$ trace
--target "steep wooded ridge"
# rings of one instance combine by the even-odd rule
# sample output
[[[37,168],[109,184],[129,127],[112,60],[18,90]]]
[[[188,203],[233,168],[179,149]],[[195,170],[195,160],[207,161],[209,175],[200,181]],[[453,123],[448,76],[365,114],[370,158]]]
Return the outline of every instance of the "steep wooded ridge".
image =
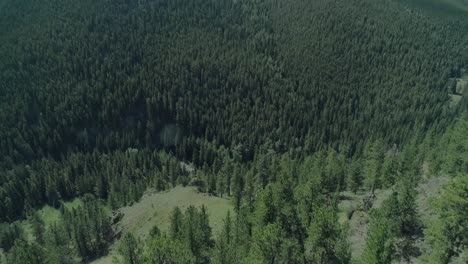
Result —
[[[433,14],[393,0],[111,0],[45,0],[5,1],[0,6],[0,222],[0,245],[8,262],[53,263],[86,262],[107,253],[108,246],[119,237],[107,216],[109,212],[139,200],[148,187],[160,191],[180,185],[194,185],[201,191],[232,200],[235,210],[226,221],[221,235],[212,237],[205,208],[173,212],[170,232],[164,233],[156,227],[144,242],[128,233],[122,237],[118,260],[128,263],[153,263],[163,255],[169,263],[349,263],[351,259],[346,223],[337,220],[343,192],[371,192],[360,210],[371,220],[363,256],[353,256],[353,262],[374,263],[422,259],[443,263],[466,257],[466,226],[456,197],[466,197],[466,189],[447,190],[440,200],[457,204],[433,211],[440,223],[426,223],[418,217],[414,191],[422,180],[443,174],[465,187],[468,170],[467,117],[468,19],[461,15]],[[42,219],[38,210],[45,205],[61,208],[58,221],[51,223]],[[386,188],[393,192],[381,208],[372,208],[373,190]],[[80,197],[84,203],[70,210],[63,202]],[[88,232],[83,228],[90,225],[95,228]]]

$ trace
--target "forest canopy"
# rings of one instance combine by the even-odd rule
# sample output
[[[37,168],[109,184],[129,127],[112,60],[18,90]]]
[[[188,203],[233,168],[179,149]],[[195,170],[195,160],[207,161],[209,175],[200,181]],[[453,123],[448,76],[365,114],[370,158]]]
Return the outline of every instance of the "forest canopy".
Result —
[[[0,5],[0,223],[0,244],[6,263],[63,263],[88,262],[108,253],[109,246],[119,241],[115,251],[125,263],[308,263],[388,263],[419,258],[444,263],[466,256],[467,239],[464,218],[466,202],[467,153],[468,19],[463,15],[463,0],[437,9],[428,1],[366,0],[81,0],[26,0],[22,1],[4,0]],[[138,201],[148,189],[160,192],[179,185],[196,187],[198,191],[231,200],[235,210],[225,217],[221,234],[213,234],[208,220],[209,208],[175,208],[171,216],[171,230],[161,230],[156,226],[145,239],[131,233],[119,235],[109,215]],[[363,205],[346,213],[349,221],[359,211],[369,223],[361,256],[357,257],[350,239],[350,229],[341,219],[344,197],[363,200]],[[417,191],[422,181],[447,176],[448,186],[436,200],[433,214],[438,216],[427,222],[419,216]],[[45,221],[38,212],[45,205],[59,210],[54,225]],[[414,250],[415,241],[425,238],[424,244],[439,251]],[[388,194],[378,209],[374,202],[377,191]],[[77,198],[83,203],[68,209],[66,203]]]

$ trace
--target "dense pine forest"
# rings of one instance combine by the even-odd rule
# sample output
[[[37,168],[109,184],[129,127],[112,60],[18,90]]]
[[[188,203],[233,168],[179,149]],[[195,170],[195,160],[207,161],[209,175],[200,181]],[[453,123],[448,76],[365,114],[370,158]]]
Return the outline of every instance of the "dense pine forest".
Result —
[[[0,263],[206,263],[464,263],[468,262],[468,61],[468,6],[465,1],[399,0],[111,0],[0,0]],[[192,205],[168,208],[167,220],[154,204],[149,207],[158,223],[145,232],[133,232],[125,223],[125,209],[144,203],[152,195],[170,194],[177,187],[188,188],[204,199],[218,199],[230,203],[226,214],[212,222],[219,208]]]

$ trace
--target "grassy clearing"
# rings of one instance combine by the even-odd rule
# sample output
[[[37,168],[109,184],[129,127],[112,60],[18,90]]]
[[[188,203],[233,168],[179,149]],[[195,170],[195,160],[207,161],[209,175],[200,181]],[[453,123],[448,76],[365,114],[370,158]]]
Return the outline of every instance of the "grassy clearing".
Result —
[[[141,237],[145,237],[153,226],[157,225],[162,231],[167,231],[170,225],[170,216],[174,207],[178,206],[181,210],[185,210],[188,206],[192,205],[198,207],[204,205],[207,207],[210,217],[210,223],[213,229],[214,235],[221,229],[224,218],[228,210],[233,210],[231,200],[208,195],[204,193],[200,193],[193,187],[182,187],[178,186],[166,192],[154,193],[149,192],[143,196],[140,202],[136,203],[131,206],[122,208],[121,211],[124,216],[118,225],[122,228],[124,232],[130,232]]]
[[[466,75],[465,75],[461,78],[457,79],[457,85],[456,89],[457,93],[464,94],[462,93],[466,92],[468,85],[468,74]]]
[[[433,209],[432,201],[438,197],[439,197],[443,189],[443,186],[450,182],[450,178],[446,176],[441,177],[437,177],[428,179],[421,183],[419,185],[417,189],[418,195],[416,200],[417,210],[419,216],[423,225],[426,225],[430,222],[436,219],[438,216],[434,208]],[[421,264],[426,263],[421,257],[427,254],[431,249],[425,247],[424,237],[420,237],[415,244],[418,247],[422,254],[419,257],[411,259],[411,263]]]
[[[361,193],[355,194],[348,192],[343,192],[341,195],[341,200],[339,206],[339,214],[338,214],[340,223],[349,225],[352,258],[357,261],[362,254],[365,248],[369,221],[368,214],[362,210],[362,202],[368,193]],[[442,186],[449,182],[450,178],[448,177],[438,177],[428,179],[420,183],[417,188],[418,195],[416,200],[417,210],[422,222],[426,223],[435,217],[436,215],[431,205],[431,200],[438,196],[442,190]],[[378,190],[375,192],[376,198],[373,204],[373,208],[379,208],[382,206],[382,202],[388,198],[393,191],[389,190]],[[410,263],[425,263],[417,258],[412,258]],[[422,251],[423,240],[421,239],[415,243]]]
[[[191,205],[198,207],[204,205],[207,207],[210,219],[210,224],[213,230],[214,238],[219,233],[222,227],[223,220],[229,210],[233,211],[233,207],[230,200],[198,192],[195,187],[183,187],[179,186],[167,191],[156,193],[150,190],[142,197],[140,201],[130,206],[122,208],[121,211],[124,215],[122,219],[117,226],[123,229],[123,233],[130,232],[141,238],[145,238],[149,232],[155,225],[163,231],[168,231],[170,224],[170,218],[173,208],[177,206],[183,211]],[[104,264],[113,263],[113,253],[112,250],[109,256],[105,256],[91,263],[95,264]]]
[[[352,258],[356,260],[361,256],[364,250],[366,241],[369,220],[368,217],[368,213],[362,210],[363,199],[368,195],[368,192],[355,194],[351,192],[341,192],[341,200],[338,206],[339,211],[338,214],[339,222],[349,226],[350,237],[349,237],[351,246]],[[380,208],[382,204],[390,195],[392,191],[390,190],[376,190],[372,208]]]
[[[457,94],[449,94],[450,100],[450,107],[452,108],[458,105],[458,104],[461,100],[462,96]]]
[[[450,181],[450,177],[444,176],[446,177],[439,177],[431,178],[421,183],[417,188],[418,194],[416,201],[418,213],[422,221],[425,222],[434,218],[435,214],[433,207],[432,209],[431,201],[440,195],[442,191],[442,186],[446,185]]]
[[[462,76],[461,78],[452,79],[456,82],[456,92],[455,94],[449,93],[450,101],[450,107],[454,107],[455,106],[459,103],[461,99],[463,94],[468,91],[468,73],[465,72]]]
[[[110,264],[114,263],[113,258],[113,256],[111,255],[107,256],[105,256],[91,262],[93,264]]]
[[[60,211],[57,209],[49,206],[45,206],[40,210],[38,212],[40,216],[46,225],[46,226],[52,224],[57,221],[60,220]],[[64,202],[63,205],[66,208],[70,210],[71,209],[76,208],[84,203],[78,198],[77,198],[73,200],[68,202]]]
[[[37,211],[39,212],[38,213],[41,218],[44,222],[46,229],[51,225],[56,222],[60,220],[60,213],[59,209],[57,209],[48,205],[47,205]],[[25,233],[26,238],[29,240],[33,240],[34,238],[32,234],[32,229],[28,219],[21,221],[20,224],[23,229]],[[83,203],[80,198],[75,198],[74,200],[66,202],[63,203],[63,206],[68,209],[76,208],[77,207],[83,204]]]

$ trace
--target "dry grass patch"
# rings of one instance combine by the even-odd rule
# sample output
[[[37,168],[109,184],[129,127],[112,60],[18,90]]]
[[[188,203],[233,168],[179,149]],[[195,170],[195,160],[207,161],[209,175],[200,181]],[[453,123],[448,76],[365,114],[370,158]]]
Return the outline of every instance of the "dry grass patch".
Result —
[[[226,216],[228,210],[234,210],[230,199],[221,198],[198,192],[195,187],[184,187],[178,186],[168,191],[157,193],[149,191],[142,197],[140,201],[130,206],[122,208],[121,211],[124,215],[119,225],[123,230],[123,232],[130,232],[140,237],[144,238],[155,225],[163,231],[167,231],[170,225],[170,218],[172,210],[177,206],[183,211],[191,205],[198,207],[204,205],[207,207],[210,218],[210,224],[213,229],[213,234],[215,234],[221,229],[224,217]]]

